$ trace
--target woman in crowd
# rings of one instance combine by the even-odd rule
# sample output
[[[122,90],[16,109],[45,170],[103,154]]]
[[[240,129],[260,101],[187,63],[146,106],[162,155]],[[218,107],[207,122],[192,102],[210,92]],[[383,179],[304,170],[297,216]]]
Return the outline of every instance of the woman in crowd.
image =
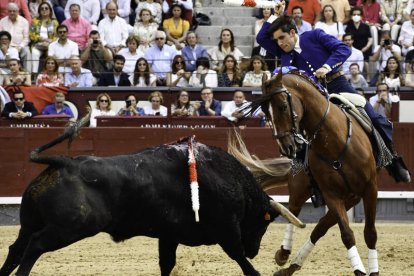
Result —
[[[273,71],[275,68],[275,55],[272,54],[265,50],[264,48],[260,47],[256,40],[254,40],[254,48],[253,48],[251,56],[254,56],[259,55],[263,57],[270,71]],[[270,8],[262,8],[261,11],[262,18],[257,20],[255,23],[255,37],[256,37],[260,30],[264,22],[266,22],[271,15],[274,14],[274,9]]]
[[[221,31],[220,37],[220,41],[218,45],[208,50],[209,55],[213,66],[212,70],[218,70],[222,64],[225,56],[230,54],[234,56],[239,63],[243,54],[235,45],[233,32],[230,29],[226,28]]]
[[[369,25],[370,26],[371,36],[373,40],[373,43],[372,48],[375,49],[375,48],[378,44],[378,32],[381,28],[380,16],[380,12],[381,8],[379,3],[375,0],[359,0],[357,6],[362,6],[362,10],[363,22]]]
[[[182,6],[178,4],[173,4],[170,8],[170,12],[173,17],[163,20],[163,26],[164,30],[167,36],[167,43],[172,46],[175,46],[176,50],[181,50],[185,45],[185,41],[187,33],[190,27],[190,23],[186,20],[182,18]]]
[[[106,93],[102,93],[97,96],[96,103],[96,105],[94,109],[92,109],[90,120],[90,127],[95,127],[97,126],[97,122],[96,117],[99,116],[114,116],[117,114],[111,108],[111,100],[110,96]]]
[[[137,106],[138,104],[138,102],[135,96],[136,95],[130,94],[125,99],[126,104],[125,107],[121,108],[118,113],[118,116],[144,116],[145,114],[143,109]]]
[[[135,11],[138,16],[137,17],[136,21],[141,20],[139,19],[143,20],[141,12],[144,9],[149,10],[153,19],[154,22],[159,26],[162,22],[162,9],[161,5],[158,1],[150,0],[146,0],[142,1],[138,0],[135,0],[138,6],[137,7]]]
[[[53,10],[51,6],[48,2],[42,2],[38,7],[38,12],[39,16],[33,19],[32,23],[29,30],[29,37],[31,42],[32,60],[32,73],[39,73],[39,60],[42,55],[44,56],[47,55],[48,46],[52,42],[57,39],[56,30],[59,24],[57,20],[53,18]]]
[[[186,71],[186,67],[184,59],[182,55],[176,55],[173,60],[173,61],[171,65],[171,72],[168,72],[166,76],[167,86],[180,87],[187,87],[189,83],[188,81],[191,76],[191,73]]]
[[[58,66],[59,68],[57,61],[54,57],[47,57],[45,61],[42,73],[38,74],[36,81],[36,85],[38,86],[42,86],[53,87],[64,85],[64,78],[62,74],[58,72]]]
[[[148,9],[142,9],[140,12],[139,17],[137,17],[137,21],[135,22],[134,29],[134,35],[138,37],[139,39],[139,45],[138,50],[144,53],[151,45],[155,38],[155,33],[158,28],[158,24],[153,22],[153,18],[150,10]]]
[[[190,87],[216,87],[218,86],[218,82],[217,73],[216,71],[210,69],[210,62],[208,57],[199,57],[196,61],[196,67],[197,69],[193,72],[189,82]]]
[[[397,59],[393,56],[392,56],[388,58],[386,65],[383,72],[381,72],[381,73],[378,80],[377,85],[381,83],[386,83],[390,89],[397,89],[402,86],[405,86],[404,76],[403,76],[401,68],[399,63]]]
[[[156,85],[156,77],[155,75],[151,73],[149,64],[145,58],[141,57],[136,62],[134,71],[129,78],[130,82],[131,82],[131,86],[142,87],[155,87]]]
[[[321,29],[325,31],[325,33],[329,34],[337,38],[342,41],[342,36],[345,34],[344,29],[342,22],[338,22],[336,12],[333,7],[332,5],[325,5],[322,10],[321,13],[321,17],[319,21],[315,23],[315,29]]]
[[[31,84],[31,79],[30,74],[23,70],[18,59],[9,59],[7,63],[10,71],[10,73],[5,76],[4,80],[4,84],[5,86],[10,85],[21,85],[30,86]]]
[[[223,64],[218,75],[218,86],[221,87],[237,87],[241,86],[243,78],[242,77],[240,69],[238,65],[237,61],[233,55],[227,55],[224,59]]]
[[[264,60],[261,56],[255,56],[251,58],[250,63],[248,70],[249,70],[246,74],[243,80],[243,87],[261,87],[262,83],[264,73],[267,77],[267,79],[270,79],[271,75],[269,71],[267,69],[267,65]]]
[[[172,104],[171,108],[171,112],[172,116],[182,117],[193,116],[198,116],[197,110],[198,110],[200,103],[198,102],[193,103],[195,104],[191,104],[188,91],[183,90],[178,93],[176,101]]]
[[[123,69],[123,73],[124,72],[130,75],[134,72],[134,67],[135,69],[136,62],[139,58],[144,56],[144,53],[139,50],[138,48],[139,44],[139,40],[138,37],[134,36],[129,36],[126,41],[127,48],[123,48],[117,53],[125,57],[125,61]]]
[[[414,60],[411,60],[410,62],[406,64],[406,71],[405,82],[405,86],[407,86],[413,88],[414,88]]]
[[[163,97],[161,92],[157,91],[151,93],[148,99],[151,104],[152,105],[146,106],[144,108],[144,112],[146,115],[155,116],[167,116],[168,111],[166,107],[162,105],[163,101]]]

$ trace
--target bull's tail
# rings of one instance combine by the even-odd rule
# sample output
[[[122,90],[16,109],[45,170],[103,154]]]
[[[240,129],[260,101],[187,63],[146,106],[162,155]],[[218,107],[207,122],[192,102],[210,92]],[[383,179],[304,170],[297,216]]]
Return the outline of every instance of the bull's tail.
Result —
[[[230,131],[228,137],[228,152],[231,154],[250,170],[258,182],[265,191],[275,187],[283,186],[287,185],[288,181],[291,176],[291,160],[286,158],[278,158],[261,160],[256,156],[250,154],[241,136],[234,128],[233,131]]]
[[[68,146],[69,148],[71,143],[79,132],[79,130],[89,122],[90,118],[90,113],[89,109],[87,114],[79,120],[66,127],[63,133],[55,139],[37,148],[30,153],[30,159],[32,162],[48,164],[54,163],[58,163],[63,160],[61,156],[39,156],[40,153],[62,142],[68,138]]]

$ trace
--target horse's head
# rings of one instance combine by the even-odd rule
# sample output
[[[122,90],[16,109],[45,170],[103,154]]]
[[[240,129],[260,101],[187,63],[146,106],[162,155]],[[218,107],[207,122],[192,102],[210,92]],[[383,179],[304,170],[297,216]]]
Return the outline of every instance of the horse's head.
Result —
[[[299,149],[299,144],[296,143],[301,141],[296,141],[300,137],[299,123],[303,114],[303,107],[299,99],[282,85],[282,69],[276,76],[269,80],[263,82],[262,89],[265,100],[262,105],[262,109],[268,119],[272,125],[274,137],[277,139],[282,154],[290,158],[296,157],[296,153]]]

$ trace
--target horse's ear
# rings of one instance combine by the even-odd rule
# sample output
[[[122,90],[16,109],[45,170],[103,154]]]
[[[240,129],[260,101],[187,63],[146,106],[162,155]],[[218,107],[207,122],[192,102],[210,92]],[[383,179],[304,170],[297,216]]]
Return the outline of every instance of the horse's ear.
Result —
[[[281,83],[282,81],[282,67],[280,67],[280,71],[279,69],[277,76],[276,74],[275,82],[277,83]]]

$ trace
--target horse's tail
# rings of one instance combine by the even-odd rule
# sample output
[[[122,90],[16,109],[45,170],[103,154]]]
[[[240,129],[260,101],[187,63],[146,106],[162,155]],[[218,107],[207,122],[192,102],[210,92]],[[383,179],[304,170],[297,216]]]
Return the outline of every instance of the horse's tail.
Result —
[[[52,164],[58,164],[63,162],[63,156],[45,156],[43,157],[39,156],[40,153],[62,142],[67,139],[69,139],[68,144],[68,148],[79,132],[79,130],[89,122],[90,118],[90,112],[88,109],[88,113],[84,117],[68,126],[65,128],[63,133],[55,139],[37,148],[30,153],[30,160],[35,163]]]
[[[252,172],[255,178],[265,191],[273,188],[287,185],[288,180],[291,174],[291,160],[286,158],[280,158],[260,160],[257,156],[250,154],[241,136],[234,128],[233,131],[230,131],[228,137],[228,152],[231,154]]]

